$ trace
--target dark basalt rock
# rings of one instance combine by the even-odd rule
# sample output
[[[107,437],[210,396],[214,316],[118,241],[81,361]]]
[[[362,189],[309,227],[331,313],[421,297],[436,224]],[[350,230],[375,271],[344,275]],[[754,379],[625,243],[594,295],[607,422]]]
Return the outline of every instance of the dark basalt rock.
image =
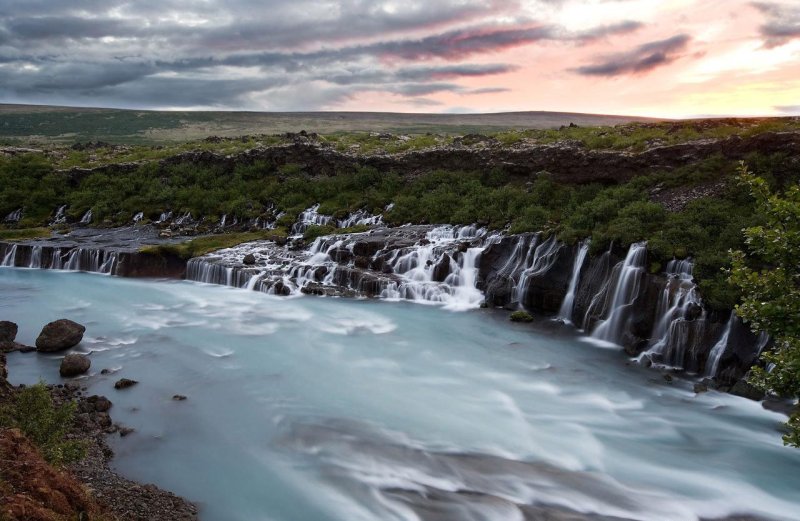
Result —
[[[253,265],[256,263],[256,259],[254,254],[250,253],[243,257],[242,263],[246,265]]]
[[[13,342],[15,339],[18,331],[18,327],[16,323],[8,321],[0,321],[0,342]]]
[[[177,394],[172,397],[172,400],[177,401],[183,401],[187,400],[187,396],[183,395]]]
[[[115,389],[119,390],[126,389],[138,384],[138,381],[126,378],[119,379],[114,385]]]
[[[36,340],[36,347],[39,352],[53,352],[68,349],[78,344],[82,339],[86,328],[82,325],[67,319],[60,319],[45,325],[40,334]]]
[[[69,354],[62,359],[59,370],[61,377],[71,377],[80,375],[86,373],[89,369],[91,365],[91,362],[88,357],[80,354]]]
[[[745,377],[736,382],[730,390],[731,394],[758,401],[763,399],[765,395],[764,392],[748,382],[747,375]]]

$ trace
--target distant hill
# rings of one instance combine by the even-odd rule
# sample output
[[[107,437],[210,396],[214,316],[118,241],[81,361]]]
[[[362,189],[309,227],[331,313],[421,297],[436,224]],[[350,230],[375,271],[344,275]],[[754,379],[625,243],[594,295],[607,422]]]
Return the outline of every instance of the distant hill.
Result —
[[[385,132],[415,134],[429,133],[461,134],[530,128],[540,129],[555,128],[572,123],[582,126],[601,126],[640,121],[658,121],[650,118],[540,111],[475,114],[382,113],[378,112],[236,112],[214,111],[155,111],[0,104],[0,143],[12,144],[37,142],[70,143],[81,141],[98,140],[116,143],[149,144],[194,140],[214,135],[224,137],[306,131],[330,134],[338,132]]]

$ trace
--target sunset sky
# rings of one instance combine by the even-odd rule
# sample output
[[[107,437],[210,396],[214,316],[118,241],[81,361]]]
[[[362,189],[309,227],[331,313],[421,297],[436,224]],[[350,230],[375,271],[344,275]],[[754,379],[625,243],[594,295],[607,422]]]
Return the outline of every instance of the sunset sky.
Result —
[[[164,109],[331,110],[421,112],[482,112],[544,110],[678,117],[713,115],[767,115],[800,114],[800,0],[529,0],[525,1],[475,0],[291,0],[142,0],[0,0],[0,102]]]

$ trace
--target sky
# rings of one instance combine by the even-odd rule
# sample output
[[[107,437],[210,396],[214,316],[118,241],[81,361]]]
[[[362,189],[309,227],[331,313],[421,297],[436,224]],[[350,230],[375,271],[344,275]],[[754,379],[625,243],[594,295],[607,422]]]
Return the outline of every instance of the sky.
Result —
[[[194,109],[284,111],[326,110],[454,113],[540,110],[669,117],[800,114],[800,0],[288,0],[0,0],[0,102],[150,109]]]

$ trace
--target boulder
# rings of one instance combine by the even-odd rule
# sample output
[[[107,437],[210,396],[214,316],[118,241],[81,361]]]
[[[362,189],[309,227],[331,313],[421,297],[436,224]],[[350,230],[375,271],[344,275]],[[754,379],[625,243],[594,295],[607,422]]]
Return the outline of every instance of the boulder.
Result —
[[[245,255],[242,261],[244,265],[254,265],[256,261],[255,255],[251,253]]]
[[[119,390],[121,389],[125,389],[137,384],[139,382],[137,381],[125,378],[122,378],[115,383],[114,387]]]
[[[13,342],[15,339],[18,331],[18,327],[16,323],[8,321],[0,321],[0,342]]]
[[[745,377],[737,381],[730,390],[730,393],[742,397],[756,401],[761,401],[764,397],[764,392],[748,382],[747,375]]]
[[[172,400],[177,401],[184,401],[188,398],[186,397],[188,396],[177,394],[172,397]]]
[[[89,358],[80,354],[69,354],[63,358],[60,367],[60,375],[63,377],[73,377],[84,373],[88,371],[91,365]]]
[[[53,352],[68,349],[78,344],[82,339],[85,331],[85,327],[77,323],[67,319],[60,319],[45,325],[41,332],[36,340],[36,347],[39,352]]]

